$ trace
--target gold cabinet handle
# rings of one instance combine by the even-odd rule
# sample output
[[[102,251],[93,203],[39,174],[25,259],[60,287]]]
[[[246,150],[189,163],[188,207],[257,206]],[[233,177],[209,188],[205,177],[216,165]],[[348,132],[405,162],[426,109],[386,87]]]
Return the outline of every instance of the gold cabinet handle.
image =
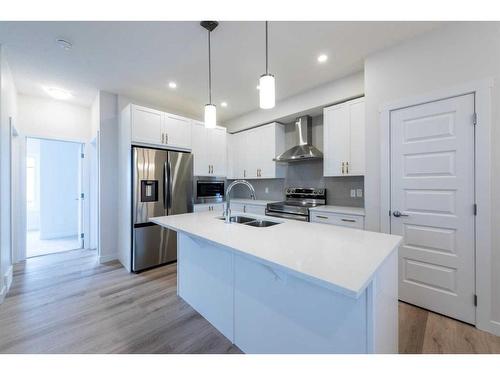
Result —
[[[164,134],[162,131],[162,133],[161,140],[162,138],[161,143],[164,144]]]
[[[328,217],[319,215],[317,215],[314,217],[321,219],[328,219]]]
[[[244,177],[246,177],[246,170],[244,170]]]
[[[349,162],[346,162],[346,174],[349,174]]]
[[[165,144],[168,144],[168,133],[165,133]]]
[[[345,162],[342,162],[342,174],[345,174]]]

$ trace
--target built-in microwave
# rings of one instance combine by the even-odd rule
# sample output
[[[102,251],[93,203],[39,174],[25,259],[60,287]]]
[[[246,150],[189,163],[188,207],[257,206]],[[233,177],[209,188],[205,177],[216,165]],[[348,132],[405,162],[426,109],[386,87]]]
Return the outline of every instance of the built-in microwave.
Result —
[[[225,180],[223,179],[212,177],[200,177],[194,179],[195,203],[216,203],[224,201],[225,185]]]

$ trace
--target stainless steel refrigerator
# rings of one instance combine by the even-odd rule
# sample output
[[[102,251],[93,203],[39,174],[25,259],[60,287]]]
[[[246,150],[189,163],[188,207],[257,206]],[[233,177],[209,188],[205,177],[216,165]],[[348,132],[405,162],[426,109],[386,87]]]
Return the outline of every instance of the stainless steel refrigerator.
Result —
[[[192,190],[193,170],[193,156],[189,153],[161,150],[141,147],[132,147],[132,195],[132,271],[137,272],[156,266],[172,262],[177,259],[177,245],[176,232],[159,226],[148,221],[149,217],[172,215],[193,212],[193,194]]]

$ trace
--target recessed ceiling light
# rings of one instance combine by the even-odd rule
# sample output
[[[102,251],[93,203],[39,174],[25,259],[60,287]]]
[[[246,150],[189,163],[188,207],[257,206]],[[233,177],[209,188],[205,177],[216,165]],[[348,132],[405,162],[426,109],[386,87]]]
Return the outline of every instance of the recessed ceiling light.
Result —
[[[221,107],[227,107],[228,106],[227,102],[223,101],[222,103],[221,101]]]
[[[67,100],[73,97],[73,95],[68,91],[60,88],[52,87],[44,87],[44,89],[47,93],[48,94],[55,99],[62,100]]]
[[[69,50],[72,49],[72,43],[67,40],[66,40],[62,38],[58,38],[57,40],[56,38],[56,42],[59,46],[60,47],[65,50]]]
[[[168,86],[173,89],[175,89],[177,86],[178,85],[174,82],[172,81],[168,83]]]
[[[318,56],[317,61],[321,63],[323,63],[327,61],[328,60],[328,56],[326,54],[322,54]]]

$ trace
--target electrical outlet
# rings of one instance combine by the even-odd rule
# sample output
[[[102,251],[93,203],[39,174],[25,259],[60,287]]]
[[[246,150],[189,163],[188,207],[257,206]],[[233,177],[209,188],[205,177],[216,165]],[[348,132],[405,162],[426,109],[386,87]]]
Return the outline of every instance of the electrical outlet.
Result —
[[[364,197],[363,196],[363,190],[361,189],[357,189],[356,194],[358,198]]]
[[[267,187],[265,187],[265,193],[268,194],[269,192],[269,188]]]
[[[355,198],[356,196],[356,191],[355,189],[351,189],[350,192],[350,196],[351,198]]]

